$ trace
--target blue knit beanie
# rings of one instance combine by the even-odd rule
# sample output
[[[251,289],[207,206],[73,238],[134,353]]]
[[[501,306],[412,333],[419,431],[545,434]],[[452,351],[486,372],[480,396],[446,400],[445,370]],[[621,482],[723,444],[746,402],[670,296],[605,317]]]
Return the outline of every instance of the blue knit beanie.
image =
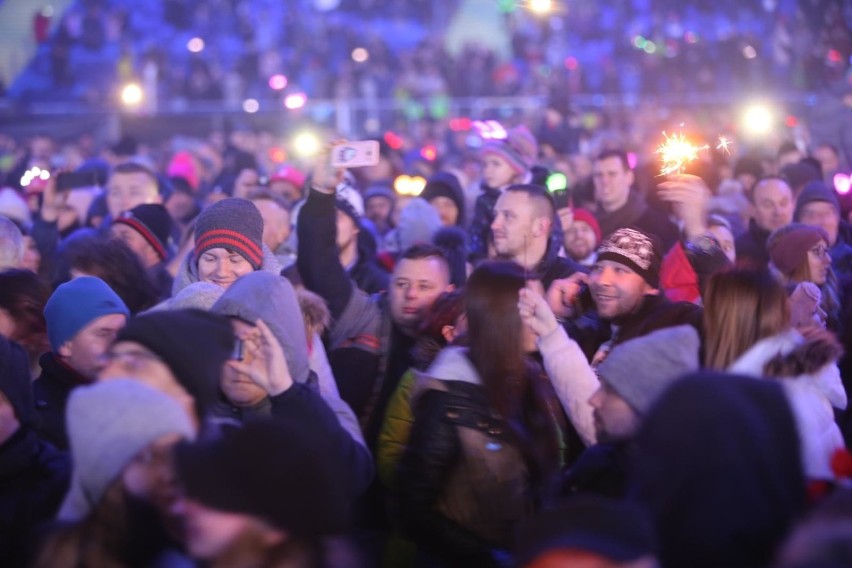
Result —
[[[48,334],[52,349],[56,351],[67,341],[73,338],[80,330],[99,317],[114,314],[122,314],[129,317],[129,310],[119,296],[101,279],[89,276],[83,276],[72,280],[59,286],[47,301],[44,311]]]

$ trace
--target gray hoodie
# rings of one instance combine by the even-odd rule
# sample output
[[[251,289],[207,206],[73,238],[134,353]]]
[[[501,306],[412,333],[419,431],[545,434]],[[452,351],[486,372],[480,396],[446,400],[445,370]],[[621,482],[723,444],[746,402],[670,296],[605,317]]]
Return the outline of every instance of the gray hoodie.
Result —
[[[172,292],[173,296],[178,295],[185,288],[191,284],[199,281],[197,262],[194,251],[190,251],[184,258],[180,264],[172,286]],[[277,259],[271,250],[264,244],[262,245],[263,255],[263,262],[259,271],[267,272],[275,275],[279,275],[281,271],[281,267]]]

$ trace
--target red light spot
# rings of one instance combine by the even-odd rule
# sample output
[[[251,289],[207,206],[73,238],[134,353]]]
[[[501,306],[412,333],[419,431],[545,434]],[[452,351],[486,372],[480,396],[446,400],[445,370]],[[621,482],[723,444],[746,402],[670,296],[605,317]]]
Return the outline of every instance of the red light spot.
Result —
[[[470,130],[471,126],[471,119],[466,117],[460,117],[451,119],[449,124],[451,130],[457,132],[462,131],[466,131]]]
[[[564,64],[567,70],[576,70],[579,66],[578,60],[574,57],[572,56],[566,58]]]
[[[798,124],[798,118],[792,115],[788,115],[785,120],[785,123],[787,127],[792,128],[796,127]]]
[[[431,145],[429,145],[422,148],[420,153],[423,158],[429,161],[434,161],[437,157],[437,151],[435,147]]]
[[[395,133],[391,131],[387,131],[383,136],[384,140],[392,149],[397,150],[401,149],[403,145],[403,141],[401,137]]]
[[[834,49],[828,50],[827,57],[828,61],[833,64],[837,64],[841,62],[841,55],[839,51]]]
[[[281,163],[287,160],[287,152],[281,148],[277,147],[273,147],[269,149],[268,154],[270,160],[276,163]]]

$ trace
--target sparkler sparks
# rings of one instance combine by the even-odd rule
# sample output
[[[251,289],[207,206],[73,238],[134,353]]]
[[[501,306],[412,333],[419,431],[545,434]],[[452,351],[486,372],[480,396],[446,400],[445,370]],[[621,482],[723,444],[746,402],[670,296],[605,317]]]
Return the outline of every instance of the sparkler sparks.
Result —
[[[716,147],[716,149],[725,151],[730,156],[730,146],[732,141],[728,140],[725,136],[718,136],[719,143]]]
[[[655,152],[661,156],[662,166],[660,175],[665,176],[674,173],[681,173],[686,166],[691,162],[697,159],[699,151],[710,149],[708,145],[696,146],[688,140],[682,132],[670,136],[664,131],[665,142],[659,146]]]

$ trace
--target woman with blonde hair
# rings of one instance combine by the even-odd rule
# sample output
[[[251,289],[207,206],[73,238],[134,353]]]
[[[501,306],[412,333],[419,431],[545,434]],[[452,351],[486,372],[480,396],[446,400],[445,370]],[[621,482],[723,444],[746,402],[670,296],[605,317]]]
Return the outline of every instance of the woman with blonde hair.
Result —
[[[704,298],[705,364],[708,368],[757,377],[779,379],[794,411],[802,442],[802,458],[806,475],[811,479],[833,479],[830,462],[833,453],[843,446],[843,439],[835,422],[832,408],[845,409],[848,398],[840,378],[837,362],[842,353],[840,345],[831,332],[820,330],[809,333],[807,339],[791,327],[790,312],[786,290],[766,271],[738,268],[711,276]]]

